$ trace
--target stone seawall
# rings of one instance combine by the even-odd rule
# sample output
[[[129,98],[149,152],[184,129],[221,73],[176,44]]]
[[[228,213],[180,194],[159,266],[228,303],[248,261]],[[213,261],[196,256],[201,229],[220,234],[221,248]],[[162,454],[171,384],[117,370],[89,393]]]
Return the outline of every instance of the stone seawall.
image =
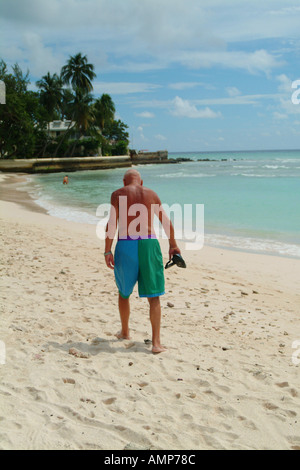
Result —
[[[26,159],[4,160],[0,160],[0,171],[5,172],[41,173],[64,172],[68,172],[84,170],[106,169],[124,167],[130,167],[132,164],[130,156],[114,156],[112,157],[85,157],[63,158]]]
[[[130,156],[126,155],[120,156],[83,157],[63,158],[24,159],[4,160],[0,160],[0,171],[5,172],[41,173],[64,172],[68,172],[84,170],[109,169],[114,168],[130,167],[134,164],[161,163],[171,163],[171,160],[168,160],[168,151],[159,151],[157,152],[138,153],[132,152]]]
[[[137,164],[158,163],[168,163],[168,153],[167,151],[147,152],[143,152],[137,153],[133,151],[132,151],[130,156],[131,156],[132,163]]]

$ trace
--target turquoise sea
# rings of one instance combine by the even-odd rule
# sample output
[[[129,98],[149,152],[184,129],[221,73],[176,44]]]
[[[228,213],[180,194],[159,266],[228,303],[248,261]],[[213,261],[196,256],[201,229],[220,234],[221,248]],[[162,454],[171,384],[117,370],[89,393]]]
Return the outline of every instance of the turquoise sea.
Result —
[[[155,190],[163,202],[169,205],[178,204],[204,204],[204,218],[205,244],[221,247],[253,252],[300,258],[300,150],[289,151],[214,152],[170,153],[169,158],[189,158],[193,161],[174,164],[141,165],[136,168],[140,171],[145,185]],[[50,214],[72,221],[94,224],[99,222],[96,212],[98,205],[110,202],[110,193],[122,185],[122,180],[125,169],[112,169],[69,173],[69,186],[62,185],[63,173],[30,176],[26,184],[38,203],[48,210]]]

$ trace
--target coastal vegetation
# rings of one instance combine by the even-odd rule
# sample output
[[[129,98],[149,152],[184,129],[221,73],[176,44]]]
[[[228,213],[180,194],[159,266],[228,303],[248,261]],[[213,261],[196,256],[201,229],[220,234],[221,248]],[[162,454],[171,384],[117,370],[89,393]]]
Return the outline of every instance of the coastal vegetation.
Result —
[[[0,59],[0,80],[4,82],[6,93],[6,104],[0,106],[0,159],[22,158],[65,157],[100,155],[123,155],[127,153],[129,141],[128,126],[120,120],[115,119],[116,107],[110,95],[103,93],[101,97],[96,97],[92,94],[93,90],[93,81],[96,77],[93,64],[89,63],[87,57],[79,53],[70,58],[62,68],[59,74],[49,72],[36,82],[37,91],[30,90],[29,72],[24,73],[17,63],[12,68],[12,72],[8,71],[6,63]],[[53,132],[53,123],[63,124],[64,132]]]

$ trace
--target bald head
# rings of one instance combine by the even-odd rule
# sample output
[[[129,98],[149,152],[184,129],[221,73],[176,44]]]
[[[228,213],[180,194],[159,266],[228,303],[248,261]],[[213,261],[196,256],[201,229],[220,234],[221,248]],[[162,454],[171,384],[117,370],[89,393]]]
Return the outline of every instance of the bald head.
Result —
[[[143,184],[143,182],[140,174],[137,170],[133,169],[128,169],[130,170],[127,170],[123,178],[124,184],[125,186],[131,184]]]

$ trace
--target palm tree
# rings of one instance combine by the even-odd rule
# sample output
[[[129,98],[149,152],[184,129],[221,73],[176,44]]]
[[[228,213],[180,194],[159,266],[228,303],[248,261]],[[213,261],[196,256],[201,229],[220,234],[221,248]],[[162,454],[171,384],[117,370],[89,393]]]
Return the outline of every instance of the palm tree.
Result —
[[[40,101],[46,110],[48,118],[48,133],[42,153],[43,157],[45,155],[46,149],[50,141],[49,138],[49,130],[50,122],[54,120],[57,115],[60,115],[61,111],[61,107],[63,94],[62,89],[62,82],[60,78],[56,73],[51,76],[49,72],[41,79],[35,83],[40,90]]]
[[[62,98],[62,81],[56,73],[51,76],[49,72],[44,77],[43,75],[42,79],[36,82],[37,87],[41,90],[40,95],[40,99],[41,103],[45,108],[47,112],[49,120],[50,122],[54,119],[56,115],[60,113],[60,109]]]
[[[73,119],[75,96],[72,91],[68,88],[62,89],[61,112],[62,120],[69,120],[68,128],[67,129],[60,138],[57,146],[54,153],[54,157],[56,157],[58,152],[62,145],[70,135],[73,131]]]
[[[76,96],[72,105],[72,118],[76,124],[76,128],[78,135],[77,139],[74,142],[70,155],[72,156],[76,147],[80,141],[81,137],[85,135],[86,131],[87,131],[91,128],[93,124],[95,119],[94,117],[93,108],[91,104],[94,98],[89,94],[85,94],[84,96]]]
[[[94,106],[95,118],[102,132],[103,132],[104,128],[108,125],[114,120],[115,111],[115,106],[110,95],[104,93],[101,97],[96,100]]]
[[[88,117],[88,109],[91,114],[91,109],[90,105],[91,101],[91,96],[88,94],[93,90],[92,81],[96,76],[93,64],[88,63],[87,57],[82,55],[80,52],[74,56],[69,58],[66,65],[62,67],[60,77],[63,84],[71,85],[74,93],[73,95],[70,90],[64,90],[63,103],[63,113],[68,116],[71,121],[70,125],[67,131],[63,136],[56,150],[55,155],[56,156],[59,148],[73,130],[71,126],[74,120],[76,123],[76,127],[81,137],[89,124],[92,120],[92,116]],[[81,112],[83,116],[79,116]],[[73,150],[74,152],[75,147],[74,145]]]
[[[80,132],[80,135],[83,135],[88,129],[93,122],[94,121],[94,117],[91,105],[93,98],[90,94],[86,94],[82,99],[75,98],[73,106],[73,118],[76,123],[78,131]]]
[[[62,98],[61,109],[62,119],[65,120],[72,119],[72,106],[76,97],[70,88],[64,88],[62,91]]]
[[[96,76],[93,64],[88,63],[87,56],[83,56],[79,53],[74,56],[70,56],[70,57],[66,65],[62,67],[61,72],[61,78],[64,84],[70,84],[77,95],[83,95],[89,93],[93,90],[92,81]]]

